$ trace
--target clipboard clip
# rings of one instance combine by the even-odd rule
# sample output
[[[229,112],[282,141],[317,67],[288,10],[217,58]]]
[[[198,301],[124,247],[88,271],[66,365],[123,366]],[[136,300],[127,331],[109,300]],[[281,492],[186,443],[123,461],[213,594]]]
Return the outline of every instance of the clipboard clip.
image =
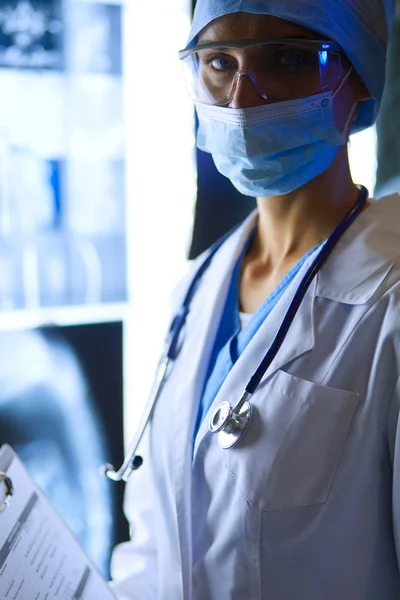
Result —
[[[6,488],[6,493],[3,504],[0,507],[0,513],[4,512],[8,507],[10,503],[12,497],[14,493],[14,489],[12,481],[7,475],[7,474],[1,471],[0,472],[0,483],[3,482]]]

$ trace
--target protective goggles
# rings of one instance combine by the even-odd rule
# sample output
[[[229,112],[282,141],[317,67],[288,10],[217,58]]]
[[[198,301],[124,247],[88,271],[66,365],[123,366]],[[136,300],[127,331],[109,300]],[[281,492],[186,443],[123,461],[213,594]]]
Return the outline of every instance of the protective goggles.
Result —
[[[231,104],[241,77],[249,78],[262,97],[270,102],[277,102],[298,99],[313,95],[328,89],[334,89],[344,75],[343,67],[349,64],[340,46],[334,42],[328,41],[282,38],[275,39],[250,39],[237,41],[205,43],[179,51],[179,56],[184,66],[184,70],[190,96],[196,101],[212,105],[225,106]]]

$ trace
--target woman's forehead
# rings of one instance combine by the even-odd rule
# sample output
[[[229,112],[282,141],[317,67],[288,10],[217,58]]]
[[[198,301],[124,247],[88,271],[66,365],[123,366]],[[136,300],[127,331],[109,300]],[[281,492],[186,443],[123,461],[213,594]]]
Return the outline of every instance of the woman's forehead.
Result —
[[[322,37],[311,30],[286,20],[269,15],[238,12],[233,14],[225,15],[214,20],[199,34],[198,41],[202,43],[210,42],[236,40],[241,39],[294,37],[313,39],[319,39]]]

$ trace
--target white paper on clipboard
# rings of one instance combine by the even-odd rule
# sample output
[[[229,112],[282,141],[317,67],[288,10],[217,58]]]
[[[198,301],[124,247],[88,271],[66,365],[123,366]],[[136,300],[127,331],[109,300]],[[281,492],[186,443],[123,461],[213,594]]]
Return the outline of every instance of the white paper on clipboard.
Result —
[[[84,553],[83,549],[44,495],[35,484],[26,469],[10,446],[5,445],[0,448],[0,470],[12,480],[13,492],[8,508],[0,513],[0,600],[115,600],[115,595]],[[7,490],[5,484],[0,483],[0,506],[2,506]],[[75,498],[69,498],[72,503]]]

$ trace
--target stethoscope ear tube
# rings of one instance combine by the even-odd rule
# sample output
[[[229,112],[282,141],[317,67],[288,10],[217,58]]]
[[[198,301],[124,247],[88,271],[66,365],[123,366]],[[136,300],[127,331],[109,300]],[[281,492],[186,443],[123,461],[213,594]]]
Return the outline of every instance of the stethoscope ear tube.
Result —
[[[154,409],[160,396],[168,374],[171,360],[168,356],[164,356],[159,363],[153,388],[138,426],[136,434],[126,455],[124,462],[117,472],[112,465],[108,464],[104,465],[101,469],[101,473],[113,481],[117,482],[122,481],[127,481],[131,473],[139,468],[143,463],[142,457],[136,454],[137,450],[142,439],[147,426],[150,420]]]
[[[182,346],[182,332],[185,325],[190,306],[202,276],[209,266],[216,252],[223,243],[230,235],[233,231],[229,231],[226,235],[215,243],[211,248],[208,255],[196,273],[189,287],[180,310],[173,320],[168,333],[166,343],[166,350],[161,359],[158,367],[154,384],[142,417],[137,428],[137,432],[122,465],[119,470],[115,470],[113,466],[109,464],[103,465],[100,469],[101,474],[116,482],[123,481],[127,481],[131,473],[142,465],[143,461],[142,457],[136,454],[137,450],[161,393],[173,363],[179,353]]]

